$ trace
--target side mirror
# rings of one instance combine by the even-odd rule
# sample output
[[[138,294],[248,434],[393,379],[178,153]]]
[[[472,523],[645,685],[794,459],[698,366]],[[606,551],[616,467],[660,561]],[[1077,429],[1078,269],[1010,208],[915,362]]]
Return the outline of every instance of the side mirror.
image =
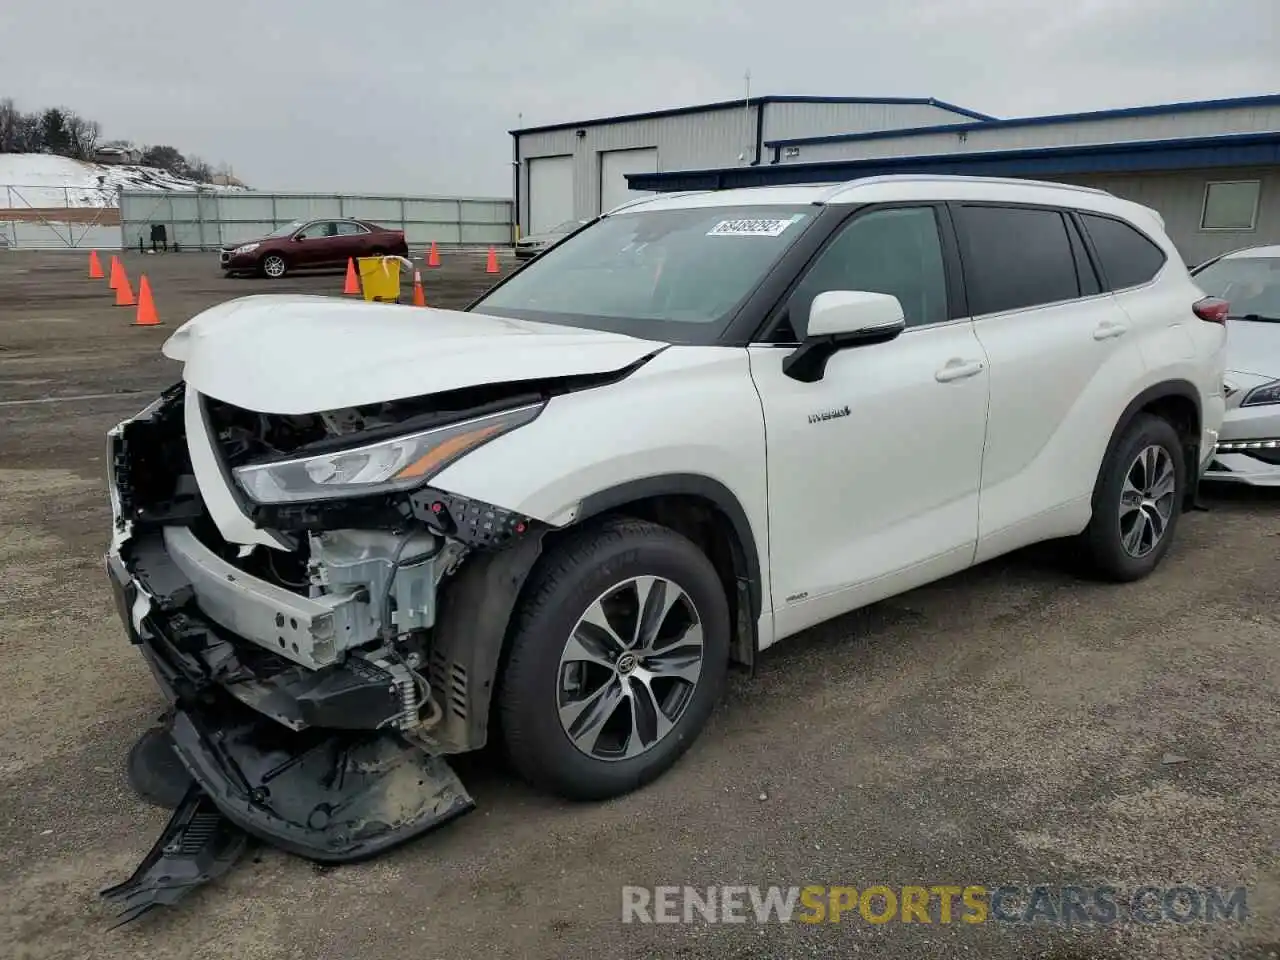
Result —
[[[858,291],[827,291],[816,296],[811,304],[805,341],[784,360],[782,368],[785,375],[800,382],[815,382],[822,379],[828,359],[839,350],[888,342],[902,333],[906,327],[904,311],[897,298],[890,295]]]

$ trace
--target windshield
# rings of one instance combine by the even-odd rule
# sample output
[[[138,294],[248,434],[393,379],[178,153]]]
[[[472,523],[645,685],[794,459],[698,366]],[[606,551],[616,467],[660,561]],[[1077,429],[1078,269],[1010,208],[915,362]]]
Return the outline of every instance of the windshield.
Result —
[[[554,246],[471,308],[477,312],[545,322],[607,330],[672,342],[713,343],[751,292],[809,224],[819,209],[812,206],[747,206],[638,211],[609,216]]]
[[[266,235],[267,238],[277,238],[289,236],[291,235],[304,225],[305,221],[294,221],[286,225],[277,229]]]
[[[1255,319],[1280,322],[1280,257],[1243,257],[1222,259],[1212,263],[1194,275],[1194,281],[1206,294],[1228,301],[1230,305],[1230,316],[1235,319]]]

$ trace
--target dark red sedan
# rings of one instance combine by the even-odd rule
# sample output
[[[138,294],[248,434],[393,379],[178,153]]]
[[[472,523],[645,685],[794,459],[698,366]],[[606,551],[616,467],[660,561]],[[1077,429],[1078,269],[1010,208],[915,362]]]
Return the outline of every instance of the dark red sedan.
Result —
[[[355,218],[340,218],[293,222],[260,239],[222,247],[219,262],[228,276],[239,274],[257,274],[276,279],[295,269],[341,267],[352,257],[387,255],[409,256],[404,232]]]

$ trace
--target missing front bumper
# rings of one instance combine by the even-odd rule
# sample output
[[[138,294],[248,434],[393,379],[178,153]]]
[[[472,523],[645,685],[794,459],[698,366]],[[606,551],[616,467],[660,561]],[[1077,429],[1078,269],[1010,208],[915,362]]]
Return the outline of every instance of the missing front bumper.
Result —
[[[294,729],[257,702],[252,708],[228,692],[241,685],[216,678],[217,666],[227,664],[227,642],[193,623],[194,615],[167,611],[146,592],[148,584],[133,577],[116,555],[107,560],[110,583],[131,641],[140,648],[165,696],[173,703],[167,727],[174,753],[194,781],[192,792],[133,877],[102,895],[122,905],[121,924],[170,902],[228,870],[243,848],[234,839],[247,834],[314,862],[337,864],[364,860],[407,842],[474,809],[474,802],[447,763],[390,730]],[[288,704],[287,687],[264,687],[279,705]]]

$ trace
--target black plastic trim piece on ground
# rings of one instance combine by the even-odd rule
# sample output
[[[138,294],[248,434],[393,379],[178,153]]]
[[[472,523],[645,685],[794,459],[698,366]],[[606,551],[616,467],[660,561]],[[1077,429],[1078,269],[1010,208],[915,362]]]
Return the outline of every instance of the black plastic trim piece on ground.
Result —
[[[245,831],[285,851],[319,863],[348,863],[368,859],[440,826],[474,809],[475,803],[448,765],[392,732],[356,733],[328,730],[290,731],[234,702],[223,702],[207,715],[187,705],[176,708],[171,733],[178,757],[227,819]]]
[[[172,905],[197,888],[223,875],[234,865],[249,846],[249,836],[223,818],[216,807],[198,786],[192,785],[160,836],[146,857],[128,880],[99,892],[102,898],[121,907],[112,929],[128,923],[161,906]]]

